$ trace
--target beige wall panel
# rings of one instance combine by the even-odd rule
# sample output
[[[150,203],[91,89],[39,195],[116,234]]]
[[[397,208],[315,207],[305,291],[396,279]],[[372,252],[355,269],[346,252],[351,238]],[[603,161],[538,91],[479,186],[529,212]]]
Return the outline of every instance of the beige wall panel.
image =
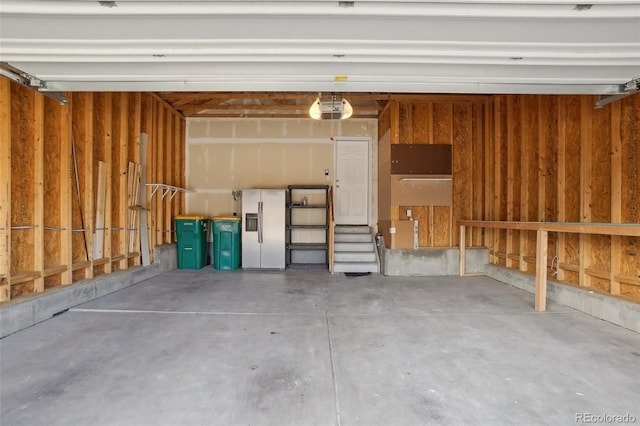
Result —
[[[257,122],[256,134],[250,137],[256,138],[265,137],[272,138],[276,141],[285,138],[295,138],[301,135],[307,135],[309,127],[308,123],[301,121],[277,120],[266,120],[264,119]],[[243,127],[241,123],[235,125],[241,127]]]
[[[254,144],[238,144],[233,146],[233,152],[231,164],[231,168],[229,172],[232,179],[232,185],[238,188],[248,188],[255,187],[257,179],[256,178],[262,174],[262,166],[260,163],[260,154],[257,148]],[[220,187],[214,184],[212,187]]]
[[[357,136],[370,136],[376,134],[377,125],[376,120],[354,119],[351,119],[340,122],[342,135]]]
[[[281,188],[294,184],[316,184],[331,185],[333,177],[334,147],[331,137],[371,137],[373,141],[372,164],[377,164],[377,120],[365,119],[356,119],[344,121],[317,121],[306,119],[232,119],[199,118],[187,120],[186,167],[186,187],[197,192],[186,195],[186,214],[229,214],[238,209],[232,198],[231,190],[262,187]],[[373,191],[377,190],[377,169],[372,175]],[[325,170],[329,170],[329,180],[325,175]],[[372,202],[376,206],[376,193]]]
[[[189,156],[192,160],[191,165],[188,170],[190,177],[190,187],[197,188],[227,188],[232,186],[234,170],[233,157],[234,159],[234,146],[230,144],[222,144],[216,145],[204,144],[202,145],[193,145],[189,146]]]
[[[333,136],[340,135],[340,123],[335,120],[326,120],[320,121],[312,120],[308,120],[308,125],[309,125],[307,134],[300,134],[299,137],[303,138],[328,139]],[[349,136],[355,136],[346,133],[342,133],[342,135]]]
[[[227,215],[232,215],[236,208],[236,206],[231,195],[230,191],[222,191],[219,193],[199,193],[189,194],[189,214],[208,216]],[[237,211],[238,215],[241,212]]]
[[[258,162],[260,169],[260,173],[254,181],[254,185],[273,187],[281,187],[286,186],[288,166],[286,156],[287,148],[281,144],[261,144],[254,147],[258,157]],[[243,169],[239,163],[236,170],[241,170],[243,175],[250,176],[251,170]]]
[[[245,121],[239,122],[234,122],[234,138],[243,139],[253,139],[259,137],[258,126],[258,119],[246,119]],[[214,131],[209,135],[211,136],[220,137]]]

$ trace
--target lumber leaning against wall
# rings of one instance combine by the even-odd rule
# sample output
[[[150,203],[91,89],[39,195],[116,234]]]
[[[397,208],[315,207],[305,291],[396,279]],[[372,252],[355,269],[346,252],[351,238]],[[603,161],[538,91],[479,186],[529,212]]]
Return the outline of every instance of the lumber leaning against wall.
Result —
[[[140,133],[148,134],[147,165],[147,182],[184,187],[184,119],[153,93],[67,93],[68,104],[64,106],[5,78],[0,79],[0,303],[20,296],[43,292],[52,287],[71,284],[75,281],[140,265],[140,231],[131,219],[133,181],[129,175],[140,162]],[[148,190],[149,234],[154,242],[152,246],[174,242],[172,217],[183,211],[184,197],[178,193],[172,200],[157,193],[152,201]],[[93,255],[98,231],[102,242],[99,259]],[[100,230],[96,229],[96,219],[99,215],[104,222]],[[104,164],[104,173],[100,174],[100,163]]]
[[[490,220],[602,223],[640,223],[640,95],[630,96],[600,109],[593,109],[597,98],[592,96],[572,96],[507,95],[492,97],[493,133],[491,154],[494,182],[489,186],[493,203]],[[550,233],[548,245],[549,260],[548,277],[598,291],[640,300],[640,238],[562,233]],[[498,232],[488,240],[492,263],[530,272],[535,268],[535,232],[511,230]]]

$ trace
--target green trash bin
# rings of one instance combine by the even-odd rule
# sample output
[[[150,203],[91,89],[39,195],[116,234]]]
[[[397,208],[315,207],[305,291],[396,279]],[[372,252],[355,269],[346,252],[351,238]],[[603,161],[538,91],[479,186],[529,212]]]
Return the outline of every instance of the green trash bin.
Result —
[[[178,269],[200,269],[204,267],[206,263],[207,234],[208,222],[207,218],[203,216],[196,216],[180,215],[175,217],[175,226],[177,238]]]
[[[241,221],[239,217],[233,216],[217,216],[212,218],[213,228],[213,268],[220,270],[232,270],[240,268],[241,240]]]

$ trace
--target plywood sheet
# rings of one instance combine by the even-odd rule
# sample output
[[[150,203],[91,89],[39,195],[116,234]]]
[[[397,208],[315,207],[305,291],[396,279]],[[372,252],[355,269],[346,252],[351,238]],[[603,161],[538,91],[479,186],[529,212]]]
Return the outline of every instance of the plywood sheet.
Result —
[[[399,221],[379,221],[378,226],[379,226],[379,230],[385,239],[385,244],[387,248],[396,249],[414,249],[414,222],[409,220]]]
[[[391,174],[450,175],[452,172],[452,144],[397,144],[391,146]]]
[[[579,96],[568,96],[566,100],[565,122],[564,124],[566,131],[566,145],[565,184],[566,192],[564,193],[565,203],[565,221],[572,222],[578,222],[581,220],[580,215],[580,146],[581,101]]]
[[[391,175],[391,205],[418,206],[447,206],[452,204],[452,194],[453,182],[451,177],[436,177],[416,175]]]
[[[45,217],[46,225],[53,227],[62,227],[62,215],[60,203],[62,183],[62,178],[69,178],[69,170],[61,171],[62,155],[60,148],[62,143],[59,129],[61,117],[60,105],[55,101],[47,98],[45,105],[45,111],[46,119],[44,131],[45,140],[44,149],[44,182],[44,206],[46,213]],[[60,264],[61,250],[61,230],[47,230],[45,236],[44,252],[45,258],[44,267]]]

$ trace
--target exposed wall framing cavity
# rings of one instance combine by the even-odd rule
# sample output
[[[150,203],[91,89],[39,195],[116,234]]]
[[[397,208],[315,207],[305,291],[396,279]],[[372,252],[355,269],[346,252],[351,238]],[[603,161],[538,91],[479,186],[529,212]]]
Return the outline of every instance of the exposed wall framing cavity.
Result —
[[[385,241],[390,242],[389,223],[396,229],[399,221],[418,220],[418,247],[455,247],[458,243],[457,221],[472,218],[485,218],[487,214],[486,205],[488,201],[485,192],[485,156],[487,133],[487,103],[489,98],[484,96],[446,96],[426,95],[404,96],[393,96],[381,114],[379,121],[380,148],[379,153],[379,204],[378,208],[379,230],[385,237]],[[390,195],[392,188],[390,182],[390,144],[452,144],[453,201],[451,205],[393,205]],[[477,229],[467,236],[466,242],[469,247],[485,246],[484,231]],[[406,215],[409,210],[412,216]]]
[[[639,200],[640,194],[640,95],[631,96],[594,110],[595,96],[541,96],[505,95],[492,97],[491,104],[493,135],[488,155],[492,156],[488,173],[494,179],[486,187],[492,200],[489,218],[494,221],[608,223],[640,224]],[[547,273],[550,278],[600,292],[640,300],[640,237],[549,232]],[[488,229],[487,245],[490,249],[492,263],[529,272],[535,270],[535,231]]]
[[[137,195],[141,155],[145,155],[148,166],[146,182],[184,187],[184,119],[156,95],[136,93],[67,93],[68,104],[64,105],[0,77],[0,270],[0,301],[5,302],[18,297],[43,292],[48,289],[141,264],[140,235],[146,231],[153,239],[151,254],[152,259],[155,245],[170,243],[175,239],[171,218],[183,211],[184,199],[182,194],[162,197],[162,193],[156,193],[151,204],[151,190],[147,191],[147,212],[141,212]],[[148,214],[149,230],[139,230],[138,214]],[[140,139],[142,131],[148,135],[147,153],[140,153]]]

